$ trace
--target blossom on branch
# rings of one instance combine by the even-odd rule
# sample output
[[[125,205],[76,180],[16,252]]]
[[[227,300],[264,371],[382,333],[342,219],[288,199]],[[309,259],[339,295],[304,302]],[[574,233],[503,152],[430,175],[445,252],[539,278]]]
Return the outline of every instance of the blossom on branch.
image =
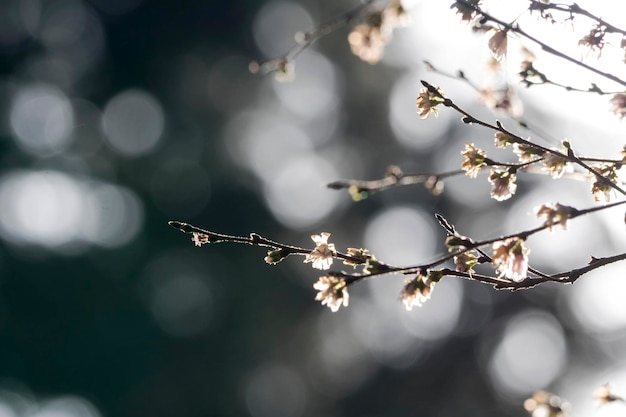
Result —
[[[491,197],[497,201],[503,201],[509,199],[516,191],[517,186],[516,183],[516,175],[507,170],[492,169],[489,178],[489,182],[492,184]]]
[[[616,94],[612,97],[610,101],[611,106],[611,112],[618,116],[620,119],[624,119],[626,116],[626,94],[620,94]]]
[[[333,258],[336,254],[335,245],[327,242],[330,233],[324,232],[319,235],[312,235],[311,239],[315,242],[316,246],[311,253],[307,254],[303,263],[312,263],[313,268],[324,270],[329,269],[333,262]]]
[[[515,143],[513,146],[513,152],[517,155],[520,162],[523,163],[530,162],[535,160],[539,160],[544,154],[540,149],[534,146],[526,144],[520,143]]]
[[[464,158],[461,165],[467,176],[471,178],[475,178],[484,166],[486,166],[486,155],[485,151],[475,147],[474,143],[469,143],[465,145],[465,149],[460,153]]]
[[[554,204],[544,204],[539,207],[536,211],[537,217],[545,216],[546,218],[544,225],[548,227],[549,230],[552,230],[552,225],[556,222],[565,229],[568,221],[575,209],[570,206],[562,205],[559,203]]]
[[[349,34],[348,39],[352,52],[362,60],[370,64],[375,64],[379,62],[383,55],[385,46],[391,41],[394,29],[400,26],[406,25],[408,21],[408,15],[402,5],[400,0],[395,0],[382,11],[378,10],[367,14],[365,22],[355,26]]]
[[[495,34],[489,39],[488,44],[490,50],[493,56],[497,61],[501,61],[506,58],[508,41],[508,29],[502,30],[496,30]]]
[[[414,278],[408,278],[400,294],[400,299],[405,305],[406,309],[410,311],[415,306],[421,307],[429,298],[436,283],[442,276],[441,271],[430,271],[427,276],[420,273]]]
[[[383,10],[382,17],[382,28],[383,32],[387,32],[391,33],[395,28],[407,26],[410,21],[410,17],[403,5],[401,0],[394,0]]]
[[[284,259],[289,255],[289,252],[284,249],[276,249],[278,250],[274,250],[268,251],[267,256],[264,258],[265,262],[271,265],[274,265],[280,262]]]
[[[492,262],[500,276],[512,280],[516,282],[520,282],[527,278],[528,264],[528,257],[529,249],[524,246],[524,240],[520,238],[515,237],[500,241],[494,242],[492,246],[493,255]]]
[[[314,300],[321,301],[321,305],[325,305],[330,308],[332,312],[336,312],[342,306],[347,307],[349,303],[349,294],[347,288],[347,284],[344,279],[331,276],[321,276],[313,286],[318,292]]]
[[[495,136],[494,144],[496,148],[504,149],[510,144],[516,143],[513,137],[505,133],[499,131],[497,132],[496,132],[494,136]]]
[[[543,164],[542,171],[546,172],[550,174],[552,178],[557,179],[559,178],[568,170],[569,166],[568,167],[569,162],[567,158],[550,152],[545,152],[543,155]]]
[[[451,5],[450,9],[456,9],[456,13],[461,15],[461,20],[467,23],[471,22],[473,20],[477,13],[474,8],[475,7],[478,8],[480,4],[480,0],[470,0],[466,3],[468,3],[474,7],[472,7],[462,2],[457,1]]]
[[[598,24],[592,28],[590,32],[581,39],[578,43],[580,46],[587,47],[592,52],[597,52],[600,58],[602,50],[606,43],[604,38],[606,34],[606,27],[602,25]]]
[[[352,52],[362,60],[370,64],[375,64],[379,62],[383,55],[384,49],[388,41],[385,36],[381,31],[380,25],[376,25],[365,23],[355,26],[348,36],[348,41],[350,45]]]
[[[360,265],[365,264],[371,256],[368,249],[360,248],[347,248],[347,254],[351,257],[356,260],[346,259],[342,262],[346,265],[352,266],[355,268]]]
[[[458,272],[466,272],[470,274],[474,273],[473,267],[478,263],[478,255],[477,251],[473,250],[469,250],[456,255],[453,259],[455,266],[455,270]]]
[[[613,387],[607,383],[595,389],[593,393],[593,397],[596,402],[601,405],[612,402],[619,401],[625,401],[622,397],[618,396],[613,393]]]
[[[418,112],[419,116],[423,119],[427,118],[430,113],[434,113],[435,117],[438,115],[438,110],[437,106],[443,103],[443,95],[438,88],[439,95],[432,92],[427,88],[425,86],[420,92],[417,99],[417,108],[421,110]]]
[[[192,242],[193,240],[195,246],[200,247],[204,244],[206,244],[210,243],[209,237],[205,234],[197,232],[193,232],[192,235]]]
[[[294,80],[295,76],[295,66],[294,62],[286,59],[279,60],[276,65],[275,76],[275,80],[282,82],[290,82]]]
[[[600,175],[593,175],[594,183],[593,181],[591,191],[595,201],[608,202],[611,200],[615,193],[615,189],[609,184],[613,183],[613,184],[617,183],[617,166],[612,164],[601,164],[592,168]]]

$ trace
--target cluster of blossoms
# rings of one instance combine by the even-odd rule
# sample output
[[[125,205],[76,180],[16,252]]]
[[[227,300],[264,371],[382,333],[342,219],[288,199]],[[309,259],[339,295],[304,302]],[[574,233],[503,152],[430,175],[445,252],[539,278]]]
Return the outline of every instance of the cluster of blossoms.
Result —
[[[554,394],[543,390],[538,390],[531,397],[525,400],[524,407],[529,414],[533,417],[567,417],[570,408],[570,404]],[[608,383],[595,389],[593,393],[593,400],[600,406],[614,402],[625,402],[624,398],[618,395],[614,394],[612,386]]]
[[[233,240],[272,248],[264,259],[268,264],[276,264],[292,254],[305,255],[304,262],[319,270],[329,271],[335,258],[342,259],[345,265],[364,268],[359,273],[327,272],[313,285],[318,292],[315,298],[334,311],[349,304],[348,287],[362,278],[391,273],[418,274],[405,282],[399,298],[408,309],[422,305],[430,296],[435,285],[448,270],[436,270],[431,267],[453,259],[456,275],[480,280],[485,278],[472,269],[480,263],[492,263],[501,282],[510,281],[510,288],[525,287],[513,284],[527,280],[529,270],[540,278],[547,277],[528,266],[529,249],[525,247],[525,238],[542,229],[552,230],[555,224],[565,228],[569,220],[592,210],[580,210],[557,203],[540,205],[536,210],[536,216],[545,219],[542,227],[514,235],[480,242],[458,235],[453,227],[439,220],[448,233],[447,248],[453,253],[428,266],[394,267],[379,261],[365,249],[348,248],[346,254],[337,252],[334,244],[328,242],[330,232],[310,236],[316,245],[313,250],[278,244],[266,240],[259,244],[259,235]],[[423,81],[424,86],[417,98],[417,113],[423,120],[433,113],[436,118],[441,104],[462,114],[464,123],[482,125],[495,131],[494,146],[505,150],[510,144],[520,163],[496,162],[472,143],[465,144],[461,169],[469,178],[476,178],[481,171],[489,169],[488,181],[491,185],[491,197],[499,202],[510,198],[517,192],[517,173],[527,171],[532,164],[556,180],[574,169],[586,171],[592,182],[592,193],[596,201],[607,201],[618,191],[626,194],[618,185],[618,171],[626,162],[626,145],[619,161],[577,157],[567,140],[563,141],[564,150],[549,149],[509,132],[498,122],[494,125],[477,119],[446,97],[440,89]],[[364,61],[373,64],[379,61],[396,28],[405,24],[408,16],[400,0],[389,0],[384,7],[374,7],[367,3],[339,21],[341,26],[358,21],[349,34],[348,39],[352,52]],[[474,31],[490,34],[487,45],[491,53],[491,69],[497,69],[507,56],[509,35],[513,33],[533,40],[549,52],[563,57],[561,53],[528,36],[516,23],[504,23],[481,9],[481,0],[457,0],[451,6]],[[597,22],[578,43],[599,55],[610,42],[607,37],[618,33],[622,34],[620,47],[626,52],[626,33],[581,10],[577,5],[568,6],[541,0],[531,0],[530,12],[539,11],[543,18],[556,22],[550,11],[569,12],[569,20],[580,13]],[[286,79],[293,75],[293,58],[322,34],[333,30],[334,26],[323,26],[319,30],[296,35],[297,47],[281,58],[269,62],[279,78]],[[521,105],[516,105],[515,91],[507,83],[505,88],[477,88],[484,103],[491,108],[503,109],[515,119],[521,112]],[[562,85],[550,79],[535,67],[535,55],[522,47],[523,60],[519,74],[524,85],[551,84],[577,91],[586,91]],[[389,188],[390,181],[352,182],[346,187],[355,201],[366,198],[370,192]],[[621,118],[626,118],[626,93],[606,93],[594,84],[587,91],[611,95],[611,111]],[[435,195],[443,190],[443,179],[451,175],[446,173],[402,184],[423,182]],[[226,235],[208,235],[193,231],[193,242],[197,247],[220,239]],[[555,398],[545,393],[533,398],[533,410],[544,409]],[[397,168],[387,176],[395,178],[391,185],[399,185],[405,175]],[[458,78],[474,86],[460,70]],[[558,415],[560,408],[548,409],[550,415]],[[483,249],[491,244],[492,258]],[[263,69],[257,63],[255,72]],[[427,64],[431,70],[436,70],[431,64]]]
[[[488,179],[492,186],[491,197],[498,201],[503,201],[509,199],[515,192],[517,187],[516,182],[515,169],[502,169],[492,168]],[[486,157],[485,151],[475,147],[473,143],[465,144],[465,149],[460,153],[464,158],[462,162],[461,167],[470,178],[475,178],[483,167],[494,163]],[[497,142],[503,140],[503,136],[495,138]]]
[[[313,287],[317,292],[315,299],[335,312],[342,306],[346,307],[349,303],[348,287],[350,283],[345,273],[334,273],[330,272],[318,278]],[[405,305],[407,309],[411,310],[413,306],[420,306],[428,299],[435,285],[443,276],[442,272],[435,270],[430,270],[425,274],[420,272],[415,278],[407,280],[400,294],[400,299]],[[322,270],[327,270],[331,267],[333,260],[337,255],[334,244],[327,241],[331,234],[324,232],[318,235],[310,236],[316,245],[312,251],[305,255],[304,263],[311,263],[314,268]],[[367,249],[359,248],[348,248],[344,261],[345,265],[356,267],[362,266],[364,275],[380,273],[385,264],[380,263]],[[265,261],[270,264],[275,264],[289,255],[288,249],[276,249],[268,252]]]
[[[567,417],[567,411],[569,408],[569,404],[561,399],[561,398],[547,391],[539,390],[534,393],[532,397],[525,400],[524,407],[532,417]]]
[[[348,39],[352,52],[362,60],[370,64],[375,64],[379,62],[383,55],[385,46],[391,41],[394,30],[398,27],[408,24],[408,15],[402,5],[400,0],[395,0],[382,10],[377,10],[369,12],[365,17],[365,22],[355,26],[349,34]]]

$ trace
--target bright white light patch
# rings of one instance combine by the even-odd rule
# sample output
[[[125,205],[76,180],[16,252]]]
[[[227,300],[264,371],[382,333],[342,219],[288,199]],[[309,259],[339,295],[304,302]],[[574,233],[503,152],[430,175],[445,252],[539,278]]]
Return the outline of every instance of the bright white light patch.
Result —
[[[19,172],[3,177],[0,183],[0,210],[3,214],[0,218],[0,232],[4,237],[19,243],[29,243],[52,247],[69,242],[75,238],[80,229],[85,195],[79,184],[67,175],[56,172]]]
[[[134,193],[121,187],[96,183],[87,184],[61,172],[48,171],[43,172],[13,171],[0,179],[0,236],[6,240],[23,245],[37,245],[55,249],[71,243],[89,242],[108,247],[114,247],[126,243],[139,232],[143,219],[143,211],[141,203]]]
[[[146,92],[135,90],[127,90],[112,98],[106,105],[103,116],[103,128],[109,144],[120,153],[127,156],[139,156],[150,152],[157,144],[164,130],[164,116],[161,106],[155,98]]]
[[[47,402],[42,403],[40,407],[30,416],[34,417],[100,417],[101,415],[97,409],[93,405],[83,398],[72,396],[66,396],[64,397],[59,397]]]
[[[284,53],[294,45],[294,34],[300,31],[309,29],[314,26],[313,20],[308,12],[301,6],[295,2],[281,1],[275,1],[264,4],[257,14],[254,21],[253,28],[254,38],[260,50],[267,56],[273,58]]]
[[[69,143],[73,120],[73,113],[71,105],[66,96],[58,88],[42,84],[25,87],[19,90],[12,103],[10,113],[10,122],[18,145],[24,150],[36,156],[48,156],[63,151]]]
[[[597,334],[609,334],[626,330],[626,311],[624,307],[624,295],[626,291],[626,280],[624,280],[624,263],[615,263],[587,273],[566,293],[569,310],[576,320],[586,331]]]
[[[366,247],[379,259],[388,263],[400,265],[406,265],[417,264],[424,261],[428,257],[434,255],[434,242],[436,242],[434,231],[435,218],[425,215],[421,210],[408,207],[396,207],[385,210],[373,219],[367,226],[364,239]]]
[[[340,200],[340,194],[325,188],[326,184],[339,176],[333,167],[325,160],[316,156],[310,156],[289,160],[281,169],[274,179],[265,183],[264,195],[270,209],[279,221],[289,227],[297,229],[307,228],[323,220],[338,204]]]
[[[538,311],[533,311],[520,314],[509,321],[500,341],[490,356],[488,366],[488,373],[495,390],[506,396],[523,396],[547,386],[558,376],[567,360],[567,353],[564,335],[561,326],[554,317],[546,313]]]
[[[271,181],[281,172],[284,161],[309,155],[313,152],[313,144],[308,134],[302,129],[288,120],[276,119],[274,114],[269,111],[244,112],[231,119],[225,131],[225,142],[232,157],[240,165],[251,170],[259,177],[267,181]]]
[[[336,115],[339,102],[338,92],[339,88],[334,66],[325,56],[312,50],[308,50],[297,58],[295,79],[287,83],[278,81],[274,78],[270,79],[277,96],[292,112],[304,118],[313,119],[323,114],[331,113]]]
[[[140,230],[143,220],[143,207],[138,197],[131,191],[123,187],[111,185],[95,184],[90,187],[87,193],[86,209],[83,213],[83,222],[82,237],[91,242],[104,247],[117,247],[129,242]]]

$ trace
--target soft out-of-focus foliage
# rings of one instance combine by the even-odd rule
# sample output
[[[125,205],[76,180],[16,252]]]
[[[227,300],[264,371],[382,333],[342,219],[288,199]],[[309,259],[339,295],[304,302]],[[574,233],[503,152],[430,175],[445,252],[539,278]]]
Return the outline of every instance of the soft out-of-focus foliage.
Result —
[[[288,258],[275,269],[263,263],[264,251],[226,246],[196,248],[165,224],[172,217],[228,233],[262,232],[268,236],[310,245],[309,235],[331,230],[337,247],[364,246],[393,263],[427,259],[446,249],[431,212],[445,212],[465,234],[482,237],[518,230],[537,220],[526,208],[561,194],[560,203],[590,202],[578,182],[557,191],[546,178],[521,178],[515,199],[498,205],[489,200],[489,184],[460,177],[446,182],[446,192],[438,198],[419,187],[387,191],[354,205],[345,194],[323,187],[338,178],[376,178],[392,163],[408,171],[442,171],[460,168],[462,142],[492,143],[493,135],[461,126],[444,108],[437,119],[420,120],[414,109],[420,79],[427,78],[482,117],[493,118],[467,86],[424,70],[424,58],[451,72],[462,69],[473,79],[486,81],[487,39],[471,33],[444,1],[409,1],[413,25],[396,31],[379,65],[369,66],[351,54],[345,31],[323,38],[297,58],[293,83],[247,73],[250,59],[272,58],[292,46],[294,33],[356,5],[351,1],[277,1],[5,0],[0,9],[0,323],[0,412],[8,416],[162,416],[233,415],[273,416],[364,415],[521,415],[523,399],[539,388],[548,388],[573,401],[580,416],[592,413],[591,389],[608,381],[626,388],[626,312],[619,297],[624,267],[620,264],[593,272],[571,287],[543,287],[524,294],[493,292],[477,284],[451,280],[441,281],[427,304],[408,313],[396,299],[403,278],[392,275],[351,288],[351,308],[332,315],[313,301],[316,276],[303,264]],[[525,115],[551,134],[569,138],[579,150],[596,154],[620,150],[623,125],[609,113],[604,98],[541,87],[518,91],[525,103]],[[571,241],[594,245],[600,256],[625,243],[621,211],[611,217],[585,218],[528,243],[541,267],[559,270],[582,258]],[[560,62],[547,57],[545,66],[575,84],[581,73],[562,69]],[[608,1],[593,5],[603,16],[620,16],[623,6]],[[493,2],[494,12],[512,20],[520,11],[507,2]],[[541,36],[555,46],[567,48],[566,38],[550,26]],[[519,71],[512,39],[507,62],[511,76]],[[524,29],[545,31],[546,25],[528,18]]]

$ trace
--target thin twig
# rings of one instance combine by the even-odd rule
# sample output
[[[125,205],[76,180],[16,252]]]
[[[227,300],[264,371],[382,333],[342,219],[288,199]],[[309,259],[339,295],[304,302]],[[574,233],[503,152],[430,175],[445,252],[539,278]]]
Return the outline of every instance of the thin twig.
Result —
[[[467,124],[476,124],[505,134],[514,139],[516,143],[530,146],[539,150],[545,153],[549,153],[556,156],[567,160],[580,166],[593,175],[602,183],[614,189],[622,195],[626,195],[626,191],[616,184],[591,167],[573,153],[571,147],[566,154],[556,150],[547,148],[523,138],[504,128],[500,122],[496,120],[496,126],[475,117],[468,112],[457,105],[450,99],[446,97],[435,87],[425,81],[420,81],[428,90],[432,94],[442,99],[444,106],[452,108],[463,116],[463,122]]]
[[[259,64],[255,61],[251,62],[249,66],[250,71],[254,73],[259,72],[266,74],[275,71],[287,63],[292,61],[306,49],[319,39],[349,25],[353,20],[361,15],[363,11],[370,7],[374,0],[365,0],[362,4],[320,25],[316,28],[307,32],[300,32],[296,34],[296,43],[290,50],[283,55],[266,61]]]
[[[458,0],[457,2],[473,10],[480,15],[486,20],[496,23],[507,30],[518,34],[539,45],[544,51],[561,58],[619,84],[626,87],[626,81],[612,74],[600,70],[567,55],[546,44],[523,30],[519,25],[507,23],[491,15],[472,3],[466,0]]]

